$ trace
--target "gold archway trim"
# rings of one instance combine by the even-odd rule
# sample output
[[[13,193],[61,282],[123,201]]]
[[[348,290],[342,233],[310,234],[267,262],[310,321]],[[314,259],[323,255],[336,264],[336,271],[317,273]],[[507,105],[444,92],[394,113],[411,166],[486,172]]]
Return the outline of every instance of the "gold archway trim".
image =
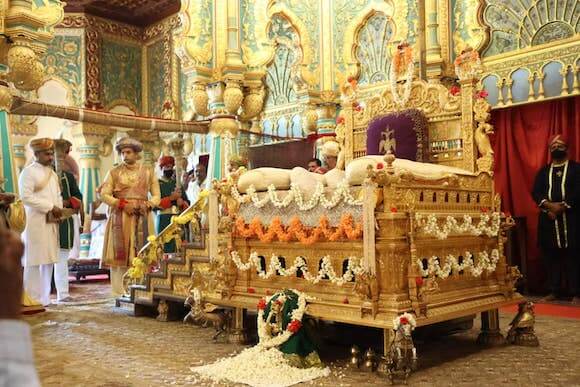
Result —
[[[388,2],[374,3],[370,4],[357,15],[349,24],[344,33],[343,54],[343,60],[346,68],[347,76],[353,75],[356,76],[358,72],[357,66],[358,62],[355,55],[357,46],[356,39],[360,30],[371,17],[378,13],[382,13],[393,20],[395,25],[395,36],[407,35],[407,27],[405,23],[400,24],[400,18],[406,19],[407,7],[394,7],[392,1]],[[404,16],[397,11],[398,8],[405,9]],[[398,31],[403,28],[405,31]],[[354,69],[350,67],[355,67]]]

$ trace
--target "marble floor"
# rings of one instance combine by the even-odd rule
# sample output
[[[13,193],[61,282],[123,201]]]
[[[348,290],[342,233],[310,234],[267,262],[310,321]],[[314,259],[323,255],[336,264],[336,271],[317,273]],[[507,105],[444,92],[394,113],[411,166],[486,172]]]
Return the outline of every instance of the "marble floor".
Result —
[[[190,367],[207,363],[242,350],[242,346],[212,343],[213,330],[201,328],[177,322],[160,322],[148,317],[131,317],[124,309],[115,308],[111,300],[85,305],[61,305],[51,307],[44,313],[24,318],[32,327],[37,368],[43,386],[110,386],[212,385],[191,373]],[[537,385],[562,386],[580,385],[580,320],[538,316],[536,330],[541,344],[539,348],[508,346],[483,350],[475,344],[479,325],[477,319],[474,329],[454,335],[415,339],[421,363],[419,368],[409,379],[409,385],[428,386],[484,386],[488,385],[531,386]],[[320,386],[367,386],[388,384],[385,379],[376,374],[350,370],[345,367],[348,360],[349,345],[344,337],[355,337],[363,346],[381,343],[379,331],[354,329],[343,326],[336,326],[328,331],[321,357],[332,369],[331,377],[308,384]],[[502,329],[506,328],[513,315],[504,313],[501,317]]]

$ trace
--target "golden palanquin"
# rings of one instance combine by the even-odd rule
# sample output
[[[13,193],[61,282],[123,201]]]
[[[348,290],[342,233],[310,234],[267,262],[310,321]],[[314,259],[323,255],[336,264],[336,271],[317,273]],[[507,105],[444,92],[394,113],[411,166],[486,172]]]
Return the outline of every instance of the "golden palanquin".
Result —
[[[507,266],[503,250],[504,232],[511,222],[500,213],[500,199],[494,192],[489,149],[482,134],[489,116],[489,106],[475,96],[474,81],[462,82],[461,96],[451,96],[444,86],[415,82],[406,106],[396,106],[389,91],[362,99],[366,108],[360,112],[347,101],[341,113],[343,124],[336,129],[346,165],[346,171],[332,171],[323,177],[301,170],[253,170],[214,185],[209,194],[207,210],[208,229],[202,249],[186,248],[184,254],[163,265],[162,275],[148,274],[148,286],[132,288],[134,301],[184,299],[193,287],[201,288],[205,302],[236,308],[236,327],[240,328],[244,308],[253,311],[260,298],[286,288],[297,289],[312,297],[306,313],[314,317],[359,325],[385,328],[385,337],[390,334],[394,318],[402,312],[414,311],[419,326],[490,311],[522,300],[513,287],[520,273]],[[364,156],[365,128],[373,117],[409,107],[421,109],[429,122],[422,138],[429,145],[424,148],[427,164],[398,159],[394,155]],[[460,137],[463,148],[443,151],[433,148],[432,143]],[[188,287],[181,280],[192,273]],[[485,313],[487,317],[498,319],[496,313]]]
[[[358,197],[358,206],[344,200],[340,205],[320,211],[321,203],[309,210],[300,211],[295,203],[282,208],[284,199],[292,190],[270,187],[270,193],[249,191],[245,196],[235,192],[234,197],[240,203],[229,249],[235,255],[237,265],[229,255],[224,259],[231,271],[235,272],[235,281],[217,298],[206,294],[212,302],[253,309],[259,298],[285,288],[295,288],[315,298],[309,303],[308,314],[320,318],[360,325],[391,328],[393,318],[404,311],[414,311],[419,326],[490,310],[519,301],[522,297],[513,290],[518,274],[507,266],[503,252],[504,232],[509,223],[500,212],[499,198],[494,192],[492,176],[481,167],[490,165],[477,160],[478,153],[474,133],[477,129],[473,83],[462,84],[464,97],[450,95],[444,86],[415,82],[407,107],[419,107],[428,119],[428,143],[461,137],[464,149],[455,149],[452,155],[425,149],[434,165],[397,161],[393,155],[356,160],[357,156],[364,156],[365,126],[375,116],[396,109],[389,91],[366,100],[366,109],[357,112],[347,104],[342,113],[344,120],[344,144],[347,179],[351,165],[371,164],[364,181],[349,185],[350,198]],[[338,279],[346,270],[349,257],[360,257],[365,270],[339,285],[328,279],[309,281],[301,273],[277,274],[262,279],[257,269],[267,272],[273,260],[284,261],[283,268],[291,268],[297,257],[302,257],[309,272],[315,276],[323,265],[322,258],[327,256]],[[352,216],[363,231],[359,238],[351,238],[345,233],[340,240],[330,240],[330,232],[319,231],[320,239],[307,238],[314,232],[327,220],[331,231],[341,227],[344,216]],[[324,196],[329,201],[337,190],[326,187]],[[261,263],[248,268],[251,256]],[[277,206],[266,197],[277,196]]]

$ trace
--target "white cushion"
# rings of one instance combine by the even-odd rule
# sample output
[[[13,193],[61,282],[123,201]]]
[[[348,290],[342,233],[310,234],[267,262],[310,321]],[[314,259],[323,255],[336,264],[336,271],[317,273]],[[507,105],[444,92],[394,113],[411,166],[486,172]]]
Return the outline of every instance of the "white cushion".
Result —
[[[403,159],[395,159],[393,166],[397,174],[404,172],[411,172],[415,175],[427,179],[436,179],[445,177],[446,174],[468,175],[473,176],[474,174],[468,171],[458,168],[443,165],[428,163],[424,163]],[[351,185],[361,185],[364,181],[367,175],[367,166],[371,164],[374,169],[381,162],[386,169],[387,164],[384,160],[384,156],[365,156],[356,159],[349,163],[346,168],[345,175],[347,182]]]
[[[305,196],[305,199],[309,199],[310,197],[315,191],[319,183],[325,184],[325,179],[324,175],[316,173],[311,172],[301,167],[296,167],[292,169],[290,174],[291,184],[298,187],[302,192]]]
[[[290,170],[264,167],[247,171],[240,176],[237,185],[238,191],[242,193],[246,193],[249,187],[253,185],[257,192],[267,191],[269,185],[273,185],[278,190],[286,190],[290,188]]]
[[[344,180],[345,176],[345,171],[341,170],[337,168],[335,168],[323,175],[325,180],[326,185],[330,188],[334,189],[335,188]]]

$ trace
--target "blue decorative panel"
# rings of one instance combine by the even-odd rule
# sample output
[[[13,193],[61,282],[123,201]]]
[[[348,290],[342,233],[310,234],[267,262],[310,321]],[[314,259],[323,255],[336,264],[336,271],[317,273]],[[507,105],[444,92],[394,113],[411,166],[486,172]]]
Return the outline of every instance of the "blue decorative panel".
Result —
[[[530,86],[529,79],[529,71],[524,69],[518,69],[513,73],[511,77],[513,81],[512,88],[512,96],[513,102],[520,102],[528,100]]]
[[[166,54],[163,40],[160,40],[155,43],[147,47],[148,89],[148,108],[150,116],[159,117],[161,114],[164,102],[170,97],[165,93],[169,90],[165,85],[166,80],[169,81],[170,77],[170,58]]]
[[[491,75],[484,78],[482,82],[484,88],[488,93],[487,101],[493,106],[497,104],[499,97],[499,91],[497,85],[498,77],[494,75]]]
[[[286,137],[289,135],[288,130],[288,123],[285,117],[280,117],[277,122],[277,131],[276,135],[282,137]]]
[[[139,109],[142,109],[141,82],[142,82],[141,67],[142,62],[141,57],[141,48],[136,45],[103,39],[101,50],[101,70],[100,74],[102,89],[102,99],[104,104],[107,105],[116,100],[124,100],[129,102]]]
[[[484,53],[485,57],[523,48],[547,43],[571,37],[580,32],[580,4],[578,0],[487,0],[483,16],[485,24],[489,26],[491,38],[489,45]]]
[[[48,78],[55,78],[61,81],[67,85],[71,94],[73,102],[75,106],[82,106],[84,101],[83,73],[84,57],[81,36],[67,35],[55,35],[47,48],[47,51],[42,61],[45,66]]]
[[[549,97],[558,96],[561,94],[562,88],[563,77],[560,73],[562,68],[562,64],[558,62],[549,62],[544,68],[544,72],[545,76],[543,81],[544,89],[544,93],[545,97]]]
[[[302,118],[300,115],[296,115],[292,117],[292,137],[303,137],[302,124]]]
[[[271,121],[269,120],[265,120],[262,125],[263,127],[263,133],[267,135],[268,134],[273,134],[273,126]],[[268,143],[272,142],[272,138],[269,136],[264,136],[263,141],[264,143]]]

